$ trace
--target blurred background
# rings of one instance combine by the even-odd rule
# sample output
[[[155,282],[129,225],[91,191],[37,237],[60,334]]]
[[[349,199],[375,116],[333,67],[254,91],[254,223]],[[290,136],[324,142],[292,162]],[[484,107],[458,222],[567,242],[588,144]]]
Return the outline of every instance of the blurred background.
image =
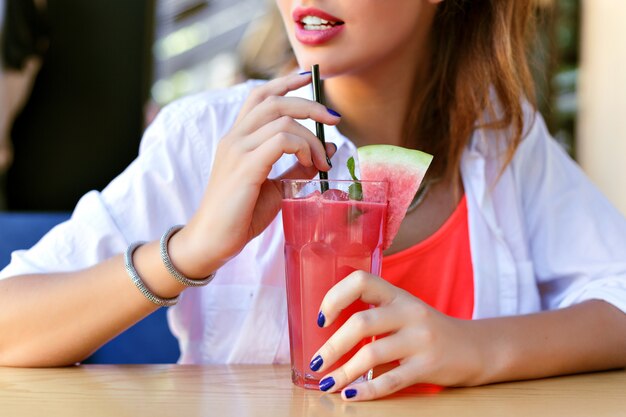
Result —
[[[2,29],[0,84],[0,210],[26,212],[69,212],[83,194],[92,189],[101,189],[136,156],[142,131],[162,106],[185,95],[233,84],[250,77],[267,78],[279,72],[291,55],[272,1],[258,0],[65,0],[0,0],[0,18]],[[539,7],[538,37],[532,51],[539,107],[554,137],[577,159],[592,179],[622,212],[626,214],[626,192],[623,185],[626,174],[626,61],[626,2],[622,0],[537,0]]]

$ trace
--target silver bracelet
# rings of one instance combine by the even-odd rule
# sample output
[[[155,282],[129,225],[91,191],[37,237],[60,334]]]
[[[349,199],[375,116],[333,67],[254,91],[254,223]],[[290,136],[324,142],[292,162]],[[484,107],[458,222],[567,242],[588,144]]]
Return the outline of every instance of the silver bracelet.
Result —
[[[125,263],[126,269],[132,281],[135,285],[146,298],[153,303],[159,306],[174,306],[178,301],[179,297],[177,296],[173,298],[163,298],[159,297],[150,291],[146,286],[135,269],[132,258],[135,250],[140,246],[147,242],[135,242],[129,246],[125,253]]]
[[[180,283],[186,286],[193,287],[206,286],[215,276],[215,272],[214,272],[205,278],[201,279],[191,279],[185,276],[176,269],[172,263],[168,253],[168,244],[171,237],[184,227],[181,225],[176,225],[167,230],[160,239],[160,250],[161,258],[168,272]]]

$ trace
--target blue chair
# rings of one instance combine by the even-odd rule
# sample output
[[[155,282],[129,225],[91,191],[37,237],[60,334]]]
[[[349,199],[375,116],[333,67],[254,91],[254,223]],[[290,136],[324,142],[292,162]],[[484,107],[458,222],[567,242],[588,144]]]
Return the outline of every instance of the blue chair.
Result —
[[[166,308],[161,308],[112,340],[102,347],[83,363],[118,364],[175,363],[179,357],[180,353],[177,341],[171,333],[166,322]],[[33,245],[49,230],[55,225],[68,219],[70,215],[66,213],[26,213],[0,212],[0,269],[4,268],[10,261],[10,255],[13,250],[29,248]]]

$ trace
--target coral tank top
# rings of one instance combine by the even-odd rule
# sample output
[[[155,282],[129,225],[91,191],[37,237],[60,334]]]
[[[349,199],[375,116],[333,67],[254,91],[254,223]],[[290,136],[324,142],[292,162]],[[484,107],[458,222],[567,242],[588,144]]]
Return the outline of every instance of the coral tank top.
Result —
[[[468,226],[468,218],[466,197],[464,195],[455,211],[436,232],[421,242],[409,248],[383,258],[382,277],[393,284],[407,291],[438,310],[450,316],[462,319],[472,319],[474,303],[474,288]]]

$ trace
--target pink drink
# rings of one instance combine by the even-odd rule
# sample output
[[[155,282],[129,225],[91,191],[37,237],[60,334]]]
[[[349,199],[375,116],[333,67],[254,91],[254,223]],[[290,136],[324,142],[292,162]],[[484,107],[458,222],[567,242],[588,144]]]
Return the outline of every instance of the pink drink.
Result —
[[[282,211],[285,235],[285,252],[292,374],[294,384],[308,388],[318,389],[319,378],[323,375],[310,370],[309,363],[316,352],[341,325],[354,313],[369,308],[363,302],[356,302],[342,312],[339,318],[330,326],[319,328],[317,322],[321,302],[330,288],[355,270],[363,270],[379,274],[382,260],[383,227],[386,217],[386,183],[370,183],[380,185],[382,193],[374,193],[379,201],[363,201],[347,200],[347,194],[336,189],[346,189],[352,183],[348,181],[328,181],[331,190],[322,196],[319,191],[309,192],[314,189],[319,190],[319,181],[310,180],[288,188],[294,181],[285,181]],[[344,364],[367,341],[363,341],[339,360],[333,367],[324,371],[325,374]],[[301,187],[304,183],[313,184],[312,188]]]

